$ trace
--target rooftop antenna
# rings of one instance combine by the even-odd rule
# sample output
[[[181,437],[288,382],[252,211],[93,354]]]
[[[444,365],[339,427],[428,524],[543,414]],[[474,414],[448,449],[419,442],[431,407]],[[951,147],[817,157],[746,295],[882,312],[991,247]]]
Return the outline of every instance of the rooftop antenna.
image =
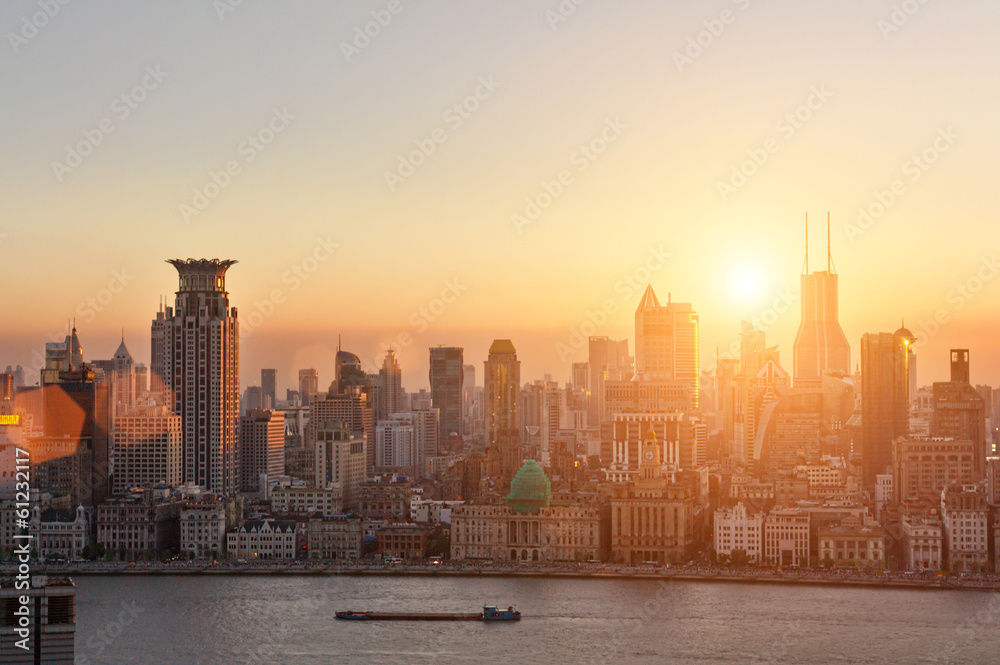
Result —
[[[832,262],[832,258],[830,228],[830,213],[828,210],[827,227],[828,256],[828,267],[827,272],[831,273],[835,271]]]
[[[808,274],[808,211],[805,214],[805,258],[804,265],[803,274]]]
[[[341,335],[338,334],[338,352],[342,351],[341,350]]]

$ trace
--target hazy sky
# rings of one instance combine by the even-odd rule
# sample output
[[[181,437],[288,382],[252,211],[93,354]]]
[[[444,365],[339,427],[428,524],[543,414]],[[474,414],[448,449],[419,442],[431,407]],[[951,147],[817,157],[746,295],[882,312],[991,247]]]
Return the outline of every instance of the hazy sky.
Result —
[[[759,318],[790,372],[803,258],[803,216],[811,213],[811,269],[825,268],[825,217],[831,212],[834,263],[840,275],[841,318],[856,364],[860,335],[906,325],[929,340],[920,348],[919,382],[945,379],[948,347],[971,347],[973,382],[1000,383],[997,186],[1000,4],[989,1],[842,0],[836,3],[748,0],[702,2],[573,0],[483,2],[190,0],[177,2],[6,0],[0,5],[0,124],[0,268],[4,283],[0,363],[33,366],[44,343],[75,315],[87,358],[111,357],[121,333],[139,362],[149,359],[149,323],[163,294],[172,301],[177,279],[168,257],[236,258],[227,283],[247,336],[241,344],[242,384],[258,383],[260,367],[277,366],[282,389],[299,367],[316,366],[326,386],[339,333],[344,347],[373,362],[383,344],[395,342],[409,390],[426,385],[428,345],[461,345],[480,376],[490,340],[509,336],[518,349],[524,378],[569,379],[569,362],[587,360],[571,331],[594,319],[593,334],[632,338],[639,281],[700,311],[703,367],[735,339],[741,318]]]

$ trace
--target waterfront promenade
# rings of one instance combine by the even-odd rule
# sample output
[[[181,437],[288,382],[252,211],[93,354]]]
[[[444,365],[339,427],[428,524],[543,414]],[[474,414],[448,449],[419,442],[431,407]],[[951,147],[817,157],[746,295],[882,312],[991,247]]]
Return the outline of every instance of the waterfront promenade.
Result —
[[[824,585],[923,589],[1000,590],[1000,575],[988,574],[947,575],[900,573],[868,573],[838,570],[769,570],[682,566],[631,566],[611,564],[568,564],[446,563],[387,564],[378,562],[281,562],[269,561],[242,564],[201,562],[148,563],[93,562],[31,567],[34,574],[121,576],[201,575],[258,576],[326,576],[330,575],[519,577],[586,579],[644,579],[660,581],[804,585]],[[11,564],[2,564],[0,574],[10,574],[14,569]]]

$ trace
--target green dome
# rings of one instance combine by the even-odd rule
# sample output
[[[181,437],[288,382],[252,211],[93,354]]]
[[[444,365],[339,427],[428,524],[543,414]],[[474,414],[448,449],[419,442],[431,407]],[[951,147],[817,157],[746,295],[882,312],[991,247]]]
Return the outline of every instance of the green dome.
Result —
[[[548,506],[552,498],[551,485],[550,481],[535,461],[529,459],[517,473],[511,484],[511,490],[506,499],[507,505],[517,512],[526,513],[537,513],[541,507]]]

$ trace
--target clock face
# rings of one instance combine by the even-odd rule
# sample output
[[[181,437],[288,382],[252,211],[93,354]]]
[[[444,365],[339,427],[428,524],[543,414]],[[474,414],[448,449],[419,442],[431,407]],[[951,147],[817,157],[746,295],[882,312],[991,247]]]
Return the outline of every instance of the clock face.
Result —
[[[650,450],[647,450],[644,455],[645,459],[648,461],[653,461],[654,457],[654,451]]]

